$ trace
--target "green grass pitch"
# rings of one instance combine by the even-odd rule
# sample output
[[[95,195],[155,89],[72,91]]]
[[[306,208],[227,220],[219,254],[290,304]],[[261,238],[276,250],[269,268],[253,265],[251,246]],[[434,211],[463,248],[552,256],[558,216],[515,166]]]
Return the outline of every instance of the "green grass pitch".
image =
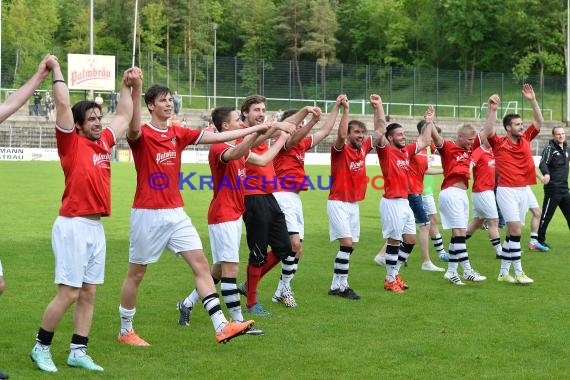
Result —
[[[328,222],[326,214],[327,191],[310,191],[303,194],[306,229],[303,258],[293,284],[299,306],[293,310],[271,303],[280,270],[273,270],[260,284],[259,299],[274,315],[270,318],[257,318],[257,325],[266,331],[262,337],[243,336],[225,345],[217,345],[209,318],[201,306],[194,311],[190,327],[178,327],[175,303],[193,289],[193,275],[183,262],[166,252],[158,263],[150,266],[140,290],[134,326],[138,333],[152,344],[149,348],[123,346],[115,340],[121,324],[118,316],[119,292],[127,268],[130,209],[135,187],[135,170],[132,164],[114,163],[112,171],[112,216],[104,221],[107,240],[106,283],[98,288],[94,321],[90,336],[89,353],[106,371],[99,375],[65,365],[71,333],[71,309],[56,331],[52,351],[59,373],[48,377],[61,379],[94,378],[117,379],[318,379],[341,378],[366,379],[560,379],[570,377],[568,316],[569,302],[570,235],[565,221],[558,211],[550,227],[548,241],[554,248],[548,253],[528,252],[528,222],[523,233],[523,266],[536,283],[529,286],[507,285],[496,281],[499,266],[485,232],[481,231],[467,242],[472,265],[489,279],[485,282],[458,287],[444,281],[441,273],[423,272],[417,247],[402,274],[411,287],[403,296],[383,291],[384,269],[374,264],[373,257],[382,244],[378,207],[381,192],[370,188],[361,206],[361,239],[350,262],[350,285],[363,297],[359,302],[328,296],[337,242],[328,242]],[[51,245],[51,227],[59,209],[63,187],[63,175],[58,162],[0,162],[0,255],[5,271],[6,291],[0,299],[0,369],[7,371],[14,379],[47,379],[28,358],[45,307],[56,292]],[[185,208],[200,233],[208,258],[210,258],[206,220],[211,191],[193,191],[184,189]],[[182,171],[209,174],[207,165],[183,165]],[[328,167],[307,167],[311,176],[328,175]],[[240,278],[243,280],[247,251],[243,237]],[[379,174],[378,167],[368,167],[369,176]],[[538,199],[542,202],[542,188],[533,187]],[[449,231],[444,231],[445,246],[449,241]],[[433,262],[439,264],[432,249]]]

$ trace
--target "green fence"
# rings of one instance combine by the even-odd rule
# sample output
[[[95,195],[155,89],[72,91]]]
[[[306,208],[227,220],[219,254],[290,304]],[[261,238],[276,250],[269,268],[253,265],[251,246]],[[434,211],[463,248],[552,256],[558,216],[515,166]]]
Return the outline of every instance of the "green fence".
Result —
[[[510,73],[469,72],[418,68],[401,68],[382,66],[346,64],[330,64],[324,69],[315,62],[279,60],[249,60],[227,57],[217,57],[215,63],[212,56],[193,57],[191,61],[186,55],[172,55],[166,64],[166,57],[155,55],[152,61],[149,54],[142,54],[137,61],[145,73],[145,88],[154,83],[165,84],[182,95],[184,108],[209,109],[216,105],[239,105],[243,98],[254,93],[261,94],[269,98],[269,109],[273,110],[299,107],[310,103],[327,110],[339,93],[346,93],[351,101],[351,113],[370,113],[367,100],[371,93],[379,93],[382,97],[388,114],[412,116],[422,115],[427,104],[435,104],[439,116],[459,118],[479,118],[485,114],[487,98],[493,93],[499,93],[503,101],[499,115],[507,113],[519,113],[526,118],[531,117],[530,108],[521,93],[523,81],[533,85],[546,120],[566,120],[565,104],[566,80],[561,76],[546,76],[541,87],[537,75],[522,79]],[[116,54],[117,83],[122,72],[131,65],[131,54],[126,52]],[[2,72],[3,76],[2,87],[11,82],[4,62]]]

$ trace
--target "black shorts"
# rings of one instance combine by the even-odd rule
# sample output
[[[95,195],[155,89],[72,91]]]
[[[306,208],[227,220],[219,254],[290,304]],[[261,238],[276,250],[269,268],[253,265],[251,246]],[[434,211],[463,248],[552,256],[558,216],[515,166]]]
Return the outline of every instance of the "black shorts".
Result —
[[[261,194],[259,195],[249,195],[245,197],[245,206],[246,210],[243,217],[246,228],[247,243],[250,251],[250,263],[259,266],[263,264],[267,255],[267,249],[270,245],[274,253],[278,258],[283,259],[292,253],[291,245],[284,214],[281,210],[273,194]]]

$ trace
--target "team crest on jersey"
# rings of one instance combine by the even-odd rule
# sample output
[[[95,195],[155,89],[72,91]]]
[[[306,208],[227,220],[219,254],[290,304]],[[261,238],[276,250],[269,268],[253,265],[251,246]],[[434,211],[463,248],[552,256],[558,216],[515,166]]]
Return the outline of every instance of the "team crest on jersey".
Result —
[[[495,160],[494,158],[489,160],[488,159],[487,165],[490,167],[495,167]]]
[[[297,154],[296,157],[297,158],[299,162],[304,162],[305,154]]]
[[[239,170],[238,168],[237,175],[238,177],[243,178],[246,176],[246,168],[240,168]]]
[[[176,136],[174,136],[173,138],[172,136],[171,142],[174,148],[175,147],[176,149],[177,141]]]

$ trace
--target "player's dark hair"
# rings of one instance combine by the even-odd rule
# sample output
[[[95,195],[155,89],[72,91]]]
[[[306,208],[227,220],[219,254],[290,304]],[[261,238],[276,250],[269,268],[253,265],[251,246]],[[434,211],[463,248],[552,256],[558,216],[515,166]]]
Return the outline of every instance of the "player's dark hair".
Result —
[[[356,120],[350,120],[348,124],[348,133],[350,133],[353,127],[359,127],[365,131],[367,130],[366,126],[363,122]]]
[[[418,133],[420,133],[421,135],[423,127],[427,124],[427,121],[426,120],[422,120],[417,123],[417,127]]]
[[[385,137],[391,137],[394,133],[395,130],[399,128],[403,128],[401,124],[397,123],[392,123],[387,126],[385,135],[387,136]]]
[[[225,122],[231,122],[230,117],[231,113],[235,110],[235,107],[220,106],[222,107],[217,107],[213,110],[211,114],[211,118],[212,122],[218,131],[221,132],[222,130],[222,124]]]
[[[564,131],[564,127],[562,126],[556,126],[552,128],[552,133],[553,137],[555,134],[555,130],[558,129],[563,129]]]
[[[506,127],[510,125],[511,125],[513,119],[520,118],[521,118],[520,115],[516,114],[508,114],[504,116],[503,121],[503,125],[506,131]]]
[[[277,121],[282,121],[290,117],[298,112],[299,111],[294,109],[290,109],[285,111],[284,111],[282,115],[280,120]]]
[[[102,109],[100,105],[99,105],[93,101],[88,100],[84,100],[77,103],[72,107],[72,111],[74,123],[81,125],[85,123],[87,112],[91,109],[95,108],[99,109],[102,114]]]
[[[152,86],[145,92],[144,100],[148,110],[151,112],[149,108],[148,107],[149,104],[154,102],[156,98],[160,97],[161,96],[172,95],[170,88],[160,85],[156,84]]]
[[[249,112],[250,107],[255,104],[262,103],[266,104],[266,99],[264,96],[260,95],[252,95],[247,97],[246,97],[240,109],[241,113],[242,120],[243,120],[244,114]]]

